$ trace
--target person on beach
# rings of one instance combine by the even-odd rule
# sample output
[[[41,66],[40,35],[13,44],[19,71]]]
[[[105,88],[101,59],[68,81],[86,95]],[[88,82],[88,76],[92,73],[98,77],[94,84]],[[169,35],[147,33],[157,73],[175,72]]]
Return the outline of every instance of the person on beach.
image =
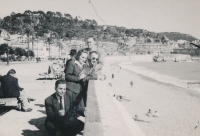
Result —
[[[114,74],[112,74],[112,78],[114,78]]]
[[[49,133],[50,135],[55,136],[59,134],[60,133],[71,136],[75,136],[82,131],[84,127],[84,123],[82,121],[78,120],[76,115],[76,111],[72,110],[72,111],[70,109],[70,107],[73,109],[75,108],[71,106],[73,103],[73,102],[70,97],[69,93],[66,93],[66,88],[68,87],[65,80],[57,80],[55,83],[55,90],[56,92],[51,95],[47,98],[45,100],[45,106],[47,117],[44,125],[46,129]],[[70,111],[74,113],[69,116],[70,117],[67,116]]]
[[[139,119],[138,115],[135,115],[135,118],[132,118],[136,121],[139,121]]]
[[[90,37],[87,39],[87,43],[88,47],[84,49],[87,50],[90,54],[90,52],[95,51],[99,54],[98,64],[96,65],[95,70],[98,71],[102,69],[104,65],[105,53],[102,48],[101,50],[98,46],[97,48],[97,42],[96,38],[92,37]]]
[[[130,82],[131,88],[133,85],[133,81]]]
[[[84,65],[86,62],[88,55],[87,51],[83,50],[80,50],[77,54],[75,58],[75,61],[71,61],[67,64],[66,68],[65,77],[67,84],[67,92],[70,96],[73,102],[74,101],[78,94],[82,91],[83,85],[83,78],[87,76],[82,72],[84,68]],[[84,100],[82,100],[77,108],[77,112],[81,115],[84,116],[85,107],[83,101]]]
[[[154,117],[158,117],[159,116],[157,111],[155,111]]]
[[[11,98],[16,97],[20,106],[20,107],[19,111],[20,110],[24,112],[29,112],[33,110],[29,107],[29,102],[31,101],[35,101],[35,99],[33,98],[28,97],[24,90],[24,88],[19,87],[18,80],[16,77],[16,71],[13,69],[12,69],[7,72],[7,75],[1,76],[0,77],[1,86],[3,91],[3,97],[6,98]]]
[[[152,115],[151,110],[150,108],[147,114],[147,116],[151,117]]]

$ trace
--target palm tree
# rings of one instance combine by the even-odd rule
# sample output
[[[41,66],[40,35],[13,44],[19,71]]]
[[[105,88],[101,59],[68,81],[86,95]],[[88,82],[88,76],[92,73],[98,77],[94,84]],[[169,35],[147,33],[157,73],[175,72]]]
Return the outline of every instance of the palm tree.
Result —
[[[45,41],[45,43],[49,45],[49,58],[50,56],[50,48],[51,44],[55,43],[54,42],[54,39],[51,37],[47,37]]]
[[[32,44],[32,52],[33,50],[33,46],[34,42],[37,38],[36,37],[38,36],[32,35],[32,38],[31,36],[30,40]]]
[[[55,43],[54,39],[55,41],[55,39],[59,40],[59,36],[56,32],[48,31],[50,32],[50,36],[46,37],[45,43],[49,45],[49,58],[50,56],[50,48],[51,44]]]
[[[57,41],[57,46],[59,46],[59,57],[60,59],[60,54],[61,50],[65,49],[64,48],[63,43],[61,41]]]
[[[33,34],[34,32],[33,26],[31,25],[25,25],[24,29],[22,30],[23,32],[22,33],[27,35],[27,39],[28,49],[27,53],[28,57],[28,62],[29,60],[29,36]]]

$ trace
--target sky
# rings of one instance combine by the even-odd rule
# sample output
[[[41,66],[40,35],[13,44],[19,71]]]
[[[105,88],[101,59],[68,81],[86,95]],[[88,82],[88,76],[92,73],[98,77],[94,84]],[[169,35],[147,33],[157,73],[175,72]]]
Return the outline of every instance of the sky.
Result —
[[[179,32],[192,35],[200,40],[200,0],[90,0],[92,4],[87,0],[0,0],[0,6],[1,4],[0,13],[0,18],[2,19],[6,16],[11,14],[11,12],[22,13],[26,10],[36,11],[41,10],[45,12],[50,11],[56,12],[57,11],[61,12],[62,14],[66,13],[70,14],[74,17],[79,16],[82,20],[89,19],[93,19],[97,21],[98,25],[104,25],[123,26],[127,28],[141,29],[145,29],[149,31],[158,32]],[[93,8],[94,5],[95,11]]]

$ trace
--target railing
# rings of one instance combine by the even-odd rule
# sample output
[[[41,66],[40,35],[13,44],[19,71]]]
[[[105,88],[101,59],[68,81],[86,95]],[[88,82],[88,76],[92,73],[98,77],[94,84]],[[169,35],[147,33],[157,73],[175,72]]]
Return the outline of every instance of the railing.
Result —
[[[85,122],[84,133],[83,135],[86,136],[103,136],[103,128],[100,114],[99,107],[96,94],[95,86],[94,82],[96,81],[90,80],[88,86],[87,99],[86,116]]]

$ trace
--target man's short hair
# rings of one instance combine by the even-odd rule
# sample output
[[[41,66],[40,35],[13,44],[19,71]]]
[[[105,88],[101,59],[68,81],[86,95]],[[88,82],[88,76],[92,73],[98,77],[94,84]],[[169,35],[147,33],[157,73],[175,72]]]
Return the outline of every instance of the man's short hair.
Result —
[[[94,53],[98,55],[99,55],[97,51],[91,51],[89,55],[92,56],[90,55]]]
[[[55,83],[55,88],[57,88],[59,84],[66,84],[66,81],[64,80],[57,80]]]
[[[7,74],[8,75],[12,74],[16,74],[16,71],[13,69],[12,69],[8,71]]]

